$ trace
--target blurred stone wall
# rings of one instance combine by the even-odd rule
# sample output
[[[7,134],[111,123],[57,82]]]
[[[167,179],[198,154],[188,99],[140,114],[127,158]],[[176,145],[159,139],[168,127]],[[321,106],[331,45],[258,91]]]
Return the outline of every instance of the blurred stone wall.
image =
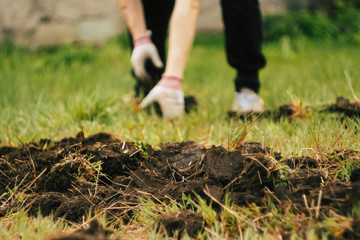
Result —
[[[96,44],[101,43],[110,38],[115,36],[125,28],[125,25],[118,10],[115,0],[0,0],[0,39],[6,36],[12,39],[15,43],[33,48],[40,46],[52,45],[73,42],[88,42]],[[198,31],[220,31],[223,27],[219,0],[201,0],[201,8],[198,23]],[[290,8],[305,7],[309,4],[310,0],[260,0],[262,10],[264,14],[273,14],[282,13]]]
[[[15,40],[19,44],[34,47],[41,45],[48,45],[72,42],[76,41],[81,42],[90,42],[97,43],[105,40],[118,34],[120,30],[124,28],[124,24],[120,16],[114,0],[0,0],[0,23],[2,36],[6,35]]]

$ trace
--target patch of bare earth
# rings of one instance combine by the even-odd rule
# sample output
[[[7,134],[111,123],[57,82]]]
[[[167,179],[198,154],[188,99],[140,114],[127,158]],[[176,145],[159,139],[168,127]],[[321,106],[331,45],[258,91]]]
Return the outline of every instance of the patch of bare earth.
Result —
[[[26,208],[29,215],[35,216],[40,212],[45,216],[53,213],[55,217],[63,218],[71,222],[81,222],[88,213],[98,214],[106,211],[108,220],[117,223],[122,222],[126,223],[132,218],[134,211],[141,207],[139,198],[149,198],[156,202],[166,202],[170,200],[181,202],[183,194],[190,195],[196,194],[208,200],[221,204],[213,206],[220,212],[227,192],[235,204],[240,207],[253,205],[264,206],[270,198],[280,211],[287,211],[289,204],[293,213],[303,216],[299,221],[298,230],[300,234],[309,224],[334,215],[347,215],[360,198],[359,168],[354,170],[349,181],[340,180],[332,173],[336,172],[336,162],[349,160],[360,163],[359,152],[352,150],[339,150],[317,159],[306,156],[283,159],[280,153],[272,153],[270,149],[258,143],[246,143],[231,151],[221,146],[213,146],[209,148],[195,142],[168,143],[155,147],[120,141],[105,133],[84,137],[82,132],[75,137],[66,138],[56,142],[42,140],[37,143],[28,143],[18,147],[0,147],[0,187],[1,204],[0,213],[3,217],[8,211],[15,211],[20,208]],[[180,212],[159,217],[158,221],[169,235],[177,231],[192,235],[203,229],[204,223],[201,215],[189,212]],[[359,218],[355,216],[347,232],[343,233],[356,237],[355,229],[359,229]],[[284,226],[279,226],[281,235],[286,238],[289,234]]]

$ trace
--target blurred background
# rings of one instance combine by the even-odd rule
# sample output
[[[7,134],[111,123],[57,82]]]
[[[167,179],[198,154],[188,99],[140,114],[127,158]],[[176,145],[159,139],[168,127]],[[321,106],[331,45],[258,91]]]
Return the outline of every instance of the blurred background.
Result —
[[[0,0],[0,145],[11,145],[23,143],[33,139],[49,138],[56,139],[75,135],[82,128],[89,134],[104,131],[117,133],[122,139],[131,141],[138,140],[153,144],[190,139],[216,144],[232,139],[233,129],[242,129],[242,122],[230,121],[226,116],[234,97],[233,79],[236,73],[227,63],[224,48],[223,28],[219,0],[201,0],[201,9],[198,24],[198,31],[184,77],[184,93],[198,97],[200,111],[185,116],[176,127],[169,127],[159,118],[154,117],[148,122],[148,114],[137,114],[130,105],[135,82],[131,75],[130,46],[123,21],[114,0]],[[302,106],[324,106],[335,101],[340,96],[355,99],[355,94],[359,95],[360,85],[359,57],[360,53],[360,0],[260,0],[263,17],[263,50],[268,62],[260,77],[262,86],[260,93],[264,100],[266,109],[273,110],[282,105],[295,102]],[[279,150],[290,153],[314,145],[306,132],[314,126],[331,146],[339,132],[343,132],[343,125],[334,117],[314,118],[305,124],[301,121],[276,125],[270,120],[259,121],[258,125],[247,135],[249,140],[266,142],[270,147],[276,142],[284,142],[285,149]],[[358,142],[349,137],[348,145],[356,149]]]
[[[0,39],[9,39],[17,45],[26,46],[34,49],[39,47],[73,42],[78,43],[89,43],[100,44],[117,35],[124,30],[125,25],[117,8],[115,0],[0,0]],[[313,37],[332,37],[339,34],[351,31],[358,33],[360,21],[360,13],[356,10],[360,5],[360,0],[260,0],[261,7],[264,17],[264,34],[265,40],[275,40],[285,35],[291,36],[304,34]],[[202,0],[198,26],[198,32],[208,32],[221,31],[223,27],[221,19],[219,0]]]

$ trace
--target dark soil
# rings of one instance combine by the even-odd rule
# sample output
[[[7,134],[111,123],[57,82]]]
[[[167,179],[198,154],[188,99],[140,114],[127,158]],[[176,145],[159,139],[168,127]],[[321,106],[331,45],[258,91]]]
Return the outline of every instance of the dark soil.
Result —
[[[279,120],[282,118],[287,118],[290,120],[297,118],[305,119],[309,113],[309,111],[301,106],[298,102],[296,102],[289,104],[280,106],[277,110],[274,111],[266,110],[260,113],[244,113],[240,114],[236,112],[232,111],[228,111],[229,118],[230,117],[236,117],[241,119],[254,118],[267,118],[271,117],[275,120]]]
[[[167,233],[168,236],[172,237],[177,230],[179,239],[184,233],[186,233],[190,236],[194,236],[195,235],[203,229],[203,218],[201,213],[187,212],[180,212],[176,213],[169,213],[161,215],[157,220],[160,224],[159,225],[159,229],[164,228]]]
[[[189,113],[192,111],[197,111],[198,105],[199,105],[198,101],[196,97],[191,95],[189,96],[185,96],[184,99],[184,107],[185,113]],[[159,116],[162,116],[162,113],[161,108],[158,102],[155,102],[148,107],[147,106],[147,111],[151,113],[151,109],[154,109],[155,113]]]
[[[86,228],[80,229],[71,233],[70,234],[58,237],[51,238],[51,240],[106,240],[107,238],[112,232],[103,228],[96,220],[91,222],[88,228]]]
[[[290,104],[283,105],[274,111],[266,110],[260,113],[246,113],[240,114],[236,112],[232,111],[228,112],[229,117],[234,117],[242,119],[255,118],[268,118],[270,117],[277,121],[283,118],[287,118],[290,120],[297,118],[304,119],[308,118],[312,112],[316,111],[323,112],[332,112],[344,115],[348,117],[360,117],[360,102],[358,101],[351,102],[350,100],[343,97],[338,97],[335,103],[325,106],[325,108],[322,107],[322,110],[316,110],[316,107],[311,108],[301,106],[298,102],[294,102]]]
[[[171,200],[182,202],[183,193],[190,195],[196,194],[210,201],[210,197],[220,203],[224,202],[226,192],[230,196],[233,202],[239,206],[248,206],[251,202],[261,206],[267,205],[269,197],[279,209],[291,202],[293,212],[311,216],[315,214],[304,202],[304,198],[310,204],[321,199],[320,217],[328,216],[332,211],[341,214],[348,214],[360,197],[359,169],[354,169],[349,182],[336,178],[332,171],[336,171],[335,161],[354,161],[360,164],[360,154],[353,150],[337,150],[317,160],[306,156],[283,159],[280,153],[272,153],[270,149],[258,143],[246,143],[235,149],[229,150],[221,146],[207,147],[196,142],[168,143],[155,147],[120,141],[105,133],[100,133],[85,138],[82,132],[75,137],[66,138],[56,142],[46,139],[33,143],[28,143],[18,147],[0,147],[0,187],[1,204],[0,213],[3,217],[7,212],[15,211],[22,207],[28,208],[28,214],[35,216],[40,212],[45,216],[53,213],[56,218],[60,217],[72,222],[80,222],[90,211],[94,214],[106,211],[108,220],[116,223],[122,221],[126,223],[132,218],[134,210],[140,207],[139,197],[151,199],[156,202],[167,202]],[[161,216],[158,220],[170,235],[177,230],[191,235],[202,229],[204,223],[200,215],[186,212]],[[358,220],[354,222],[354,229],[359,227]]]
[[[351,102],[350,100],[343,97],[339,97],[338,99],[337,97],[336,103],[330,106],[329,110],[334,112],[343,113],[347,116],[352,117],[360,117],[360,103],[359,101]]]

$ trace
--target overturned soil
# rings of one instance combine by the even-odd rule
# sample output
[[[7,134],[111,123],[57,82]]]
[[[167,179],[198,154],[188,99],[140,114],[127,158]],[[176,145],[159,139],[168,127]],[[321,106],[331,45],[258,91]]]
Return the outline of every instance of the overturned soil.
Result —
[[[335,103],[321,107],[321,110],[316,110],[320,107],[312,107],[313,109],[309,107],[304,107],[298,102],[294,102],[280,106],[279,108],[273,111],[265,110],[260,113],[243,113],[241,114],[234,111],[228,111],[228,116],[234,118],[234,117],[242,119],[253,118],[267,118],[271,117],[275,120],[279,120],[283,118],[287,118],[290,120],[297,118],[304,119],[308,118],[314,111],[325,112],[327,113],[330,112],[341,114],[348,117],[360,117],[360,101],[350,101],[349,99],[342,97],[338,97]]]
[[[49,239],[51,240],[104,240],[108,239],[108,237],[112,232],[112,231],[104,229],[102,225],[96,220],[92,220],[94,221],[91,221],[88,227],[86,227],[76,230],[72,233],[61,236],[57,236],[55,237]]]
[[[18,147],[0,147],[0,190],[1,202],[0,215],[4,216],[9,212],[24,208],[28,210],[28,214],[35,216],[40,212],[44,215],[54,214],[55,218],[63,218],[71,222],[81,222],[90,210],[93,214],[105,212],[109,221],[125,223],[131,219],[135,210],[140,206],[140,198],[149,198],[156,202],[166,202],[172,200],[181,202],[183,194],[190,195],[196,194],[221,205],[225,200],[226,192],[237,206],[266,205],[269,199],[280,209],[290,202],[293,212],[309,216],[326,217],[334,213],[346,215],[352,211],[352,206],[360,200],[360,169],[355,169],[352,173],[349,181],[342,180],[337,173],[337,162],[354,161],[359,167],[360,161],[359,151],[345,149],[337,149],[325,156],[321,155],[316,159],[307,156],[283,158],[280,153],[274,152],[258,143],[245,143],[234,149],[229,150],[221,146],[206,147],[193,141],[161,144],[157,147],[118,140],[106,133],[101,133],[87,137],[81,132],[75,137],[66,138],[56,142],[44,139],[36,143],[28,143]],[[163,216],[157,220],[164,225],[170,235],[175,229],[182,230],[191,235],[202,229],[203,225],[201,216],[190,213]],[[214,204],[215,208],[221,209],[220,205]],[[311,203],[317,203],[316,209]]]
[[[334,112],[343,113],[347,116],[352,117],[360,117],[360,101],[356,101],[352,102],[350,100],[343,97],[339,97],[338,99],[337,97],[336,103],[332,104],[329,108],[329,110]]]

